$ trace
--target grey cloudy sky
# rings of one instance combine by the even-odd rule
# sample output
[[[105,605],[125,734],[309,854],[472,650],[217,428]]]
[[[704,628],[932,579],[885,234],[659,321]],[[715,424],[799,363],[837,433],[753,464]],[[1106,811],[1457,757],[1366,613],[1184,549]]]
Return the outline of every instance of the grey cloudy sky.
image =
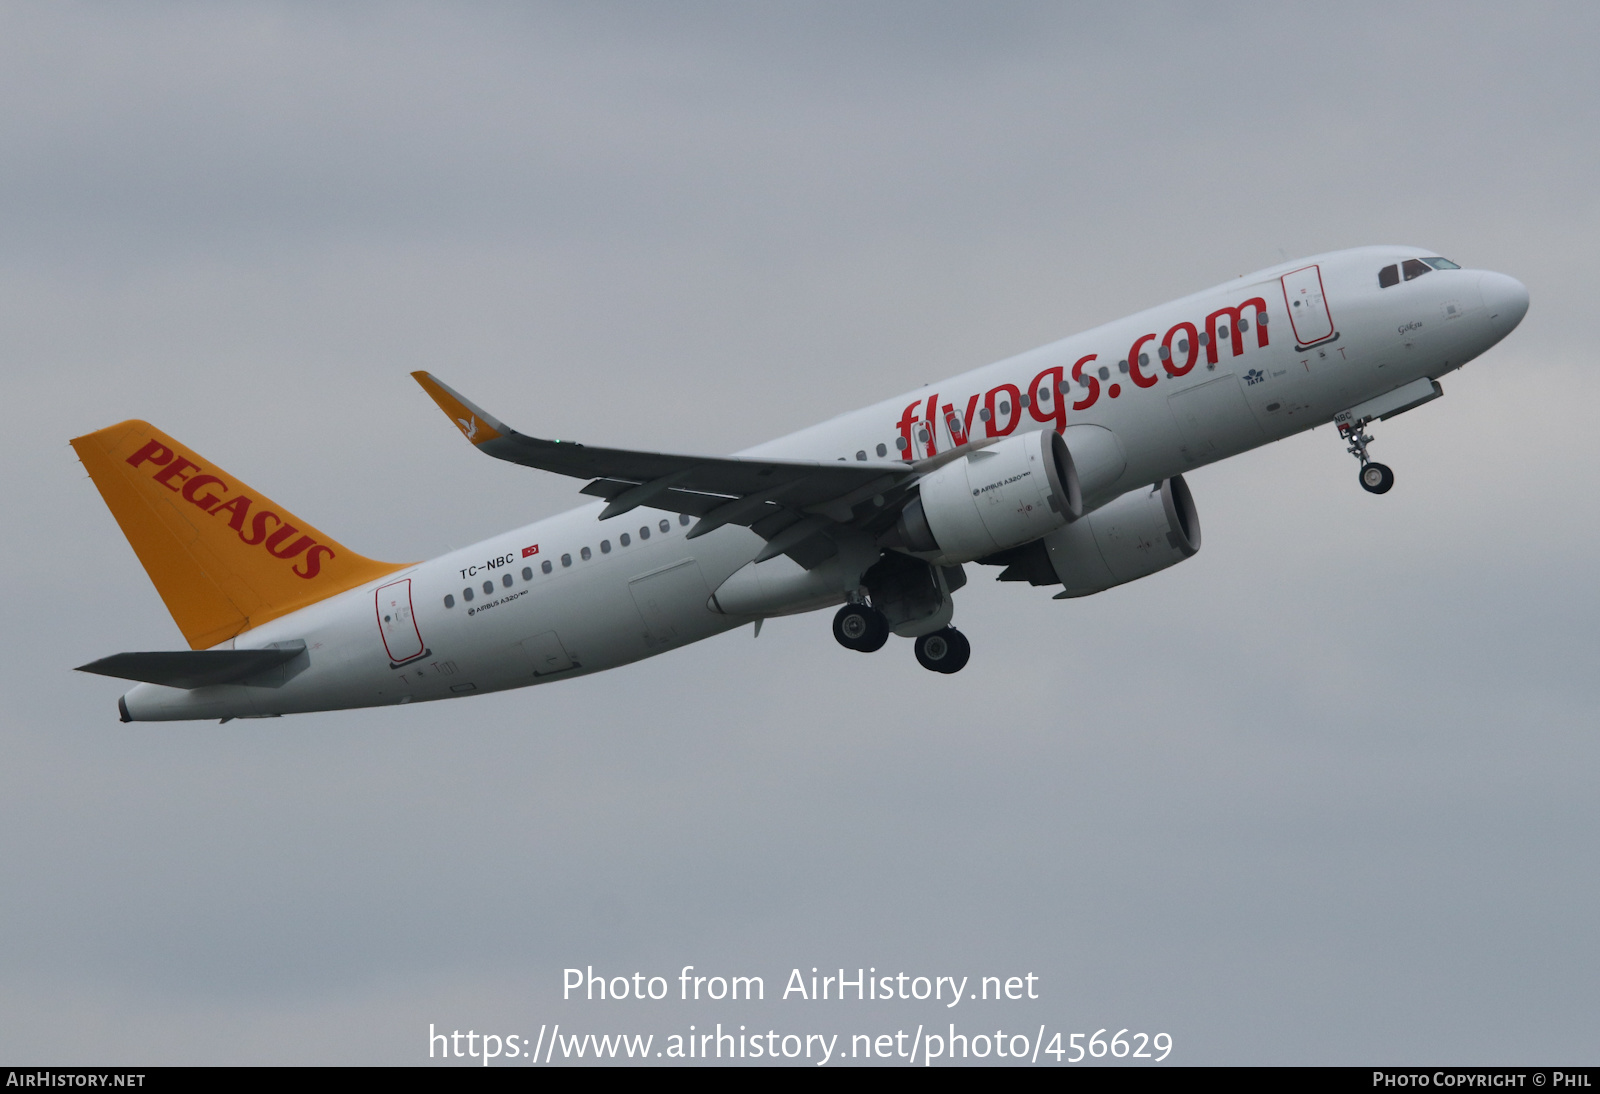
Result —
[[[4,752],[0,773],[0,1062],[418,1062],[428,1024],[533,1036],[541,1023],[662,1035],[721,1021],[798,1032],[875,1033],[952,1020],[1028,1031],[1167,1030],[1186,1063],[1592,1062],[1600,1055],[1596,515],[1600,460],[1591,333],[1600,214],[1600,10],[1590,5],[436,4],[0,4],[0,282]],[[955,619],[975,644],[967,671],[936,678],[899,641],[870,659],[837,648],[825,614],[775,621],[594,678],[453,703],[229,724],[118,725],[115,684],[70,669],[116,650],[181,648],[181,638],[65,441],[128,416],[146,417],[362,553],[420,559],[572,505],[574,483],[476,457],[405,374],[426,367],[528,431],[661,449],[725,452],[1292,256],[1376,242],[1415,244],[1523,279],[1533,300],[1521,330],[1444,385],[1449,397],[1376,431],[1399,485],[1375,499],[1328,428],[1190,474],[1206,548],[1184,566],[1087,600],[1060,603],[973,566]],[[561,1004],[560,969],[590,964],[609,972],[763,974],[771,999],[792,967],[1040,977],[1042,999],[950,1013],[928,1006]]]

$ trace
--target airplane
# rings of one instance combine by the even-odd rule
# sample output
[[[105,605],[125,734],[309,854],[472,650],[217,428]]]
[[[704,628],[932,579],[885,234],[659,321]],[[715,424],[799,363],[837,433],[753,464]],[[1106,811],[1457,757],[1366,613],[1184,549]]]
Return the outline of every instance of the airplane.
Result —
[[[728,457],[631,451],[523,435],[425,371],[412,375],[467,440],[486,456],[581,480],[590,503],[421,563],[392,564],[363,557],[147,423],[127,420],[70,442],[191,648],[105,656],[80,670],[138,682],[117,700],[121,721],[252,718],[440,700],[553,682],[632,663],[764,619],[836,607],[832,634],[846,650],[874,653],[893,635],[909,640],[922,667],[950,675],[969,662],[970,640],[951,623],[968,564],[998,568],[997,580],[1056,590],[1057,600],[1088,596],[1171,567],[1199,551],[1202,531],[1185,472],[1328,422],[1359,465],[1359,485],[1375,495],[1391,490],[1394,472],[1370,458],[1371,426],[1439,398],[1441,378],[1492,348],[1523,320],[1529,291],[1507,274],[1462,268],[1426,249],[1376,245],[1286,262],[847,414]]]

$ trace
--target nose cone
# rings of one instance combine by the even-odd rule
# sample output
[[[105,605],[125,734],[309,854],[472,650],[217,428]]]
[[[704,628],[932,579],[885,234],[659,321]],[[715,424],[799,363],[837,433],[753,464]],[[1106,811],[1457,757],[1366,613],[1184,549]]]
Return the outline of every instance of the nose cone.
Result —
[[[1526,313],[1529,305],[1529,294],[1527,288],[1519,281],[1509,276],[1493,272],[1486,272],[1480,275],[1480,287],[1490,324],[1498,337],[1503,337],[1518,325]]]

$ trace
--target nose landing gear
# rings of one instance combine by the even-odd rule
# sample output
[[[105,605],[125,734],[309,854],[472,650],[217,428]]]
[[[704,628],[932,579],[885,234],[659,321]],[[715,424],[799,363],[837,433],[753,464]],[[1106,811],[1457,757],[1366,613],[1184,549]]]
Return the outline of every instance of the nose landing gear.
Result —
[[[1363,419],[1347,424],[1340,424],[1338,428],[1341,437],[1348,441],[1348,451],[1360,461],[1359,481],[1364,490],[1374,494],[1382,494],[1388,492],[1394,484],[1394,473],[1387,465],[1370,460],[1366,447],[1375,439],[1364,430],[1369,419]]]

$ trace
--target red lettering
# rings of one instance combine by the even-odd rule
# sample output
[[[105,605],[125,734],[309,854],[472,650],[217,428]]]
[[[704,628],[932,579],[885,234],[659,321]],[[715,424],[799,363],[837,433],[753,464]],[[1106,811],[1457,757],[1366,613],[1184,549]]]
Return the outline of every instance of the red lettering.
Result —
[[[901,436],[904,442],[903,450],[903,459],[908,462],[914,460],[914,451],[911,431],[916,422],[915,414],[921,401],[913,403],[906,407],[898,424]]]
[[[297,527],[285,523],[283,527],[274,532],[264,543],[268,553],[279,559],[291,559],[317,542],[309,536],[303,535],[294,543],[285,549],[280,549],[281,544],[298,531]]]
[[[307,579],[314,578],[319,573],[321,564],[321,555],[331,559],[335,556],[335,552],[328,546],[321,544],[315,544],[308,551],[304,560],[305,570],[301,570],[298,566],[293,568],[293,572],[298,576]]]
[[[230,512],[229,526],[241,535],[242,540],[245,519],[252,502],[251,498],[245,495],[239,495],[210,511],[212,515],[218,515],[224,512]]]
[[[1143,335],[1136,339],[1129,351],[1128,360],[1130,378],[1141,388],[1147,388],[1154,385],[1157,381],[1157,377],[1151,376],[1146,376],[1141,373],[1140,350],[1145,343],[1154,340],[1157,336],[1153,333]]]
[[[1099,395],[1100,387],[1098,379],[1092,373],[1088,379],[1087,393],[1082,401],[1073,403],[1073,409],[1081,411],[1089,408],[1097,399]],[[1097,354],[1089,354],[1078,360],[1074,365],[1071,372],[1072,379],[1076,382],[1082,382],[1084,365],[1097,359]]]
[[[148,461],[158,464],[164,464],[171,460],[174,452],[155,441],[150,441],[126,460],[129,465],[137,467],[142,463]]]
[[[251,537],[247,537],[241,532],[240,539],[248,545],[261,544],[267,535],[266,522],[269,519],[280,525],[286,523],[274,511],[261,511],[256,514],[251,524]]]
[[[987,426],[987,436],[992,437],[1007,435],[1011,433],[1019,422],[1021,414],[1020,393],[1016,385],[1002,384],[991,390],[985,395],[985,406],[990,416]],[[1009,397],[1001,406],[997,408],[997,396],[1002,393],[1008,393]],[[1002,427],[997,414],[1002,412],[1007,415],[1007,421]]]
[[[1167,373],[1175,377],[1184,375],[1192,369],[1198,358],[1198,338],[1195,326],[1187,322],[1181,322],[1172,327],[1164,337],[1162,346],[1165,351],[1163,365]],[[1174,337],[1182,331],[1187,337],[1179,343],[1179,352],[1187,352],[1186,362],[1179,367],[1172,355]]]
[[[182,490],[182,494],[185,499],[208,512],[214,504],[222,500],[223,494],[207,494],[203,496],[196,496],[202,487],[214,484],[223,485],[225,490],[226,486],[222,479],[216,476],[207,474],[196,476],[188,480]]]
[[[182,476],[183,472],[190,470],[199,470],[199,466],[184,458],[178,457],[153,476],[155,481],[175,492],[179,491],[181,483],[187,482],[187,478],[179,477],[176,484],[172,481],[175,476]]]
[[[1266,310],[1266,303],[1261,297],[1247,299],[1237,306],[1220,309],[1207,317],[1206,326],[1207,340],[1207,359],[1210,364],[1216,364],[1219,356],[1217,341],[1217,318],[1227,316],[1224,328],[1228,329],[1234,356],[1240,355],[1244,352],[1243,336],[1237,325],[1241,320],[1240,311],[1254,304],[1257,312],[1256,323],[1259,349],[1268,346],[1268,327],[1260,321]]]
[[[950,430],[950,442],[958,448],[966,443],[966,431],[962,426],[962,420],[955,411],[955,407],[945,403],[944,408],[944,427]]]
[[[1061,365],[1043,370],[1033,378],[1030,389],[1033,396],[1028,412],[1034,420],[1041,422],[1054,422],[1057,433],[1066,428],[1066,400],[1059,396],[1058,389],[1061,383],[1064,370]],[[1055,409],[1046,411],[1045,407],[1047,403]]]
[[[928,397],[926,411],[924,416],[928,432],[928,438],[926,446],[926,455],[931,457],[937,454],[937,448],[936,444],[937,432],[935,415],[938,396],[934,394]]]

